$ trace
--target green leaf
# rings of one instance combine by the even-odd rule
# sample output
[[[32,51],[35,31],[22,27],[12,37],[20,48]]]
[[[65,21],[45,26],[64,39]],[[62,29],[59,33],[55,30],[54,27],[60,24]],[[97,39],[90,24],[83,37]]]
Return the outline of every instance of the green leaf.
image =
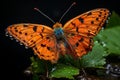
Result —
[[[74,77],[72,76],[80,74],[79,73],[79,69],[69,65],[59,64],[57,64],[57,65],[54,69],[52,72],[51,70],[50,77],[61,78],[65,78],[74,79]]]
[[[101,33],[96,36],[97,40],[99,40],[99,41],[104,47],[104,49],[105,47],[107,51],[111,54],[113,54],[120,55],[120,26],[113,26],[112,28],[108,28],[101,32],[99,32]]]
[[[116,13],[113,11],[112,10],[112,15],[110,16],[110,20],[109,20],[107,25],[105,26],[108,28],[116,27],[116,26],[120,25],[120,16]]]
[[[75,67],[80,68],[81,67],[80,64],[80,60],[81,59],[77,58],[76,59],[71,56],[70,54],[66,54],[66,55],[60,57],[59,62],[57,63],[61,63],[67,65],[71,65]]]
[[[47,62],[38,58],[31,57],[31,59],[30,57],[32,64],[31,62],[32,71],[36,74],[40,74],[40,73],[44,74],[46,70],[46,66]]]
[[[102,32],[101,30],[100,34],[97,35],[96,38],[99,42],[99,43],[103,45],[107,52],[113,55],[120,55],[120,16],[116,13],[113,11],[111,17],[110,15],[110,20],[107,22],[109,22],[106,26],[106,27]]]
[[[94,42],[94,46],[92,50],[92,51],[85,55],[84,55],[80,61],[80,62],[83,68],[84,67],[91,67],[98,68],[102,68],[103,66],[106,62],[104,57],[108,55],[105,51],[102,45],[99,44],[98,41],[96,41]]]
[[[39,76],[37,74],[33,74],[32,80],[39,80]]]

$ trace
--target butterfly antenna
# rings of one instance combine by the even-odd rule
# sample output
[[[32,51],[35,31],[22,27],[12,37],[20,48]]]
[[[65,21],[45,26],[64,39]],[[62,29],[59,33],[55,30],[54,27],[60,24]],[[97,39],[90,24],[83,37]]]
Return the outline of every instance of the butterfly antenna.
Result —
[[[35,8],[33,9],[37,11],[47,18],[52,22],[55,23],[52,19],[45,14],[37,8]]]
[[[61,22],[61,21],[66,14],[71,8],[73,6],[77,3],[75,2],[73,2],[70,6],[65,12],[60,19],[59,22]]]

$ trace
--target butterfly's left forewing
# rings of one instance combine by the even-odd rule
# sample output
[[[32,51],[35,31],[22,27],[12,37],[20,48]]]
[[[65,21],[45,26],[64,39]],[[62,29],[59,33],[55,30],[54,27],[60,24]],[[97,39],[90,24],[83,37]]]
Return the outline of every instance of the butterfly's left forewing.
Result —
[[[93,37],[99,32],[106,20],[109,14],[109,10],[108,9],[100,8],[101,9],[97,9],[89,11],[78,16],[72,19],[65,24],[63,28],[64,32],[68,42],[73,50],[71,51],[75,51],[74,52],[70,54],[74,55],[78,57],[81,57],[82,55],[87,53],[87,52],[91,50],[93,41],[92,40]]]
[[[42,40],[42,39],[46,37],[50,34],[52,35],[53,31],[52,29],[44,25],[35,24],[27,23],[22,23],[20,24],[14,24],[8,27],[6,31],[12,36],[18,40],[26,46],[31,47],[32,47]]]
[[[53,63],[55,63],[58,59],[58,53],[56,47],[56,42],[55,38],[53,34],[53,29],[47,26],[43,25],[36,24],[26,23],[23,23],[19,24],[15,24],[8,27],[6,31],[11,35],[9,36],[12,36],[19,41],[21,42],[19,43],[23,43],[25,46],[33,48],[34,51],[40,59],[48,60],[52,62]]]

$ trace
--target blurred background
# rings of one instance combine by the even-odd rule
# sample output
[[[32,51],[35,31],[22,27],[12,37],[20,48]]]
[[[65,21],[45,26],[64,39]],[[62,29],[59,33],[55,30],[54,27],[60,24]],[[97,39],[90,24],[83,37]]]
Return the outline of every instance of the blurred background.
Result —
[[[107,8],[111,11],[115,11],[116,13],[120,14],[120,7],[119,0],[111,0],[107,1],[103,0],[1,0],[0,3],[0,11],[1,15],[0,16],[0,46],[1,44],[0,48],[1,52],[0,51],[1,61],[1,67],[2,67],[0,72],[2,73],[3,80],[4,80],[7,78],[14,80],[25,80],[24,75],[24,71],[30,64],[30,57],[33,56],[33,52],[32,49],[25,49],[25,46],[22,46],[14,40],[10,40],[10,38],[5,36],[5,29],[10,25],[18,23],[34,23],[46,25],[52,27],[53,23],[42,15],[33,9],[35,7],[39,8],[39,9],[51,18],[56,22],[59,20],[62,15],[68,8],[73,2],[76,2],[76,5],[72,7],[68,13],[66,14],[61,22],[63,24],[64,24],[69,20],[72,18],[85,12],[96,8]]]

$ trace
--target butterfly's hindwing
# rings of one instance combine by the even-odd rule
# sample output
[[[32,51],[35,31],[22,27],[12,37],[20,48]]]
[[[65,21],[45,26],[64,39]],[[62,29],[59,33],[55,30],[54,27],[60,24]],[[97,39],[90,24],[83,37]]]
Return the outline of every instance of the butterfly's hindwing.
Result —
[[[54,63],[58,60],[59,56],[59,52],[57,51],[57,47],[56,40],[51,36],[50,36],[45,39],[43,39],[36,45],[35,46],[33,49],[35,53],[36,54],[37,54],[40,59],[49,60],[53,63]]]

